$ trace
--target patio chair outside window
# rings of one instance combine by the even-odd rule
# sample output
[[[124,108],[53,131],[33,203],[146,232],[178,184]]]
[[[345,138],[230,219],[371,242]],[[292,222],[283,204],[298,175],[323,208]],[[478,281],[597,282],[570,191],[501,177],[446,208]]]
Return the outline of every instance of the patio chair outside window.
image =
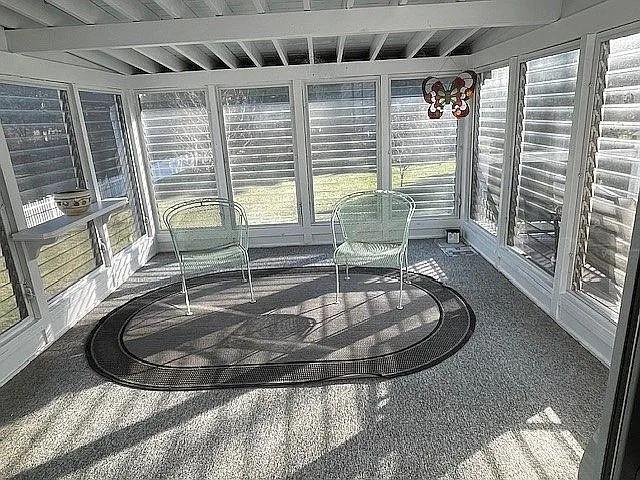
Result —
[[[415,210],[415,202],[411,197],[395,191],[372,191],[352,194],[341,199],[334,209],[331,222],[334,247],[333,257],[336,273],[336,304],[339,300],[339,266],[345,265],[347,273],[349,266],[368,266],[398,268],[400,273],[399,295],[397,308],[402,310],[403,268],[408,270],[407,246],[410,222]],[[339,223],[344,241],[338,247],[336,226]]]
[[[248,253],[248,222],[243,208],[238,204],[229,200],[218,198],[203,198],[179,203],[166,210],[164,220],[169,229],[175,254],[179,264],[188,316],[191,311],[186,277],[214,269],[241,268],[244,281],[248,278],[251,302],[255,302]]]

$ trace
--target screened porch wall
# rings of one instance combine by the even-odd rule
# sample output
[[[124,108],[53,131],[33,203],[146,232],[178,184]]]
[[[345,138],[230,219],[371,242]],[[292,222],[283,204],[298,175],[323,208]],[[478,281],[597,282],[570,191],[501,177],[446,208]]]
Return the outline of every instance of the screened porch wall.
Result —
[[[460,200],[463,193],[461,182],[469,119],[427,120],[427,106],[418,87],[428,72],[409,75],[401,71],[361,77],[339,76],[331,81],[321,81],[295,76],[287,81],[260,82],[250,81],[216,85],[188,84],[189,90],[178,89],[175,84],[159,88],[134,90],[142,136],[141,142],[154,191],[153,195],[158,231],[158,249],[171,251],[170,239],[161,222],[164,200],[181,174],[187,153],[165,155],[163,173],[158,176],[157,153],[162,146],[154,132],[146,100],[152,96],[163,97],[189,91],[205,92],[209,121],[202,123],[201,134],[210,139],[211,179],[218,189],[210,193],[237,200],[250,213],[252,246],[331,243],[330,216],[333,206],[342,196],[356,191],[394,188],[409,192],[420,200],[420,207],[413,224],[411,235],[416,238],[443,237],[446,228],[460,228]],[[186,198],[197,183],[176,190],[175,201]],[[175,110],[174,114],[193,122],[194,117]],[[159,118],[168,116],[168,111],[158,111]],[[444,74],[446,78],[453,78],[453,72]],[[188,141],[180,143],[189,151]]]
[[[477,69],[481,76],[503,69],[509,70],[508,99],[502,157],[493,162],[502,163],[500,192],[490,186],[496,184],[485,165],[475,160],[466,180],[471,187],[470,214],[463,222],[464,235],[473,246],[556,321],[606,365],[610,360],[624,282],[630,237],[637,211],[639,177],[637,96],[639,81],[640,23],[584,36],[579,40],[515,55]],[[476,112],[472,151],[476,158],[487,142],[486,124],[493,120],[494,111],[483,107],[483,85],[482,81],[479,88],[480,108]],[[489,194],[497,197],[491,218],[497,220],[495,227],[489,228],[482,224],[487,212],[474,206]],[[510,42],[513,49],[521,47],[524,38]],[[550,27],[545,28],[551,36],[559,34]],[[503,47],[500,54],[508,54],[510,49]],[[543,77],[536,76],[546,70]]]
[[[138,151],[134,121],[119,76],[38,60],[3,58],[4,74],[0,76],[1,94],[0,165],[2,169],[0,246],[2,250],[1,267],[2,279],[0,311],[0,385],[12,376],[117,288],[154,254],[153,231],[147,220],[147,189]],[[108,223],[99,218],[86,224],[85,228],[60,236],[55,243],[42,247],[37,258],[25,243],[14,241],[10,236],[15,232],[47,221],[61,215],[51,196],[52,192],[81,186],[89,187],[96,199],[129,196],[129,205],[122,212],[112,215]]]

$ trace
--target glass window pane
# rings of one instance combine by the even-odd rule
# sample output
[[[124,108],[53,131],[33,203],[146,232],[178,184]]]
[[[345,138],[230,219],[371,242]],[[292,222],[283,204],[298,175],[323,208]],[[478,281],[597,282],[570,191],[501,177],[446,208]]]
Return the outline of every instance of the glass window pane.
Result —
[[[125,124],[119,95],[94,92],[80,92],[80,99],[89,141],[89,145],[102,199],[125,197],[129,198],[129,205],[124,209],[111,216],[107,224],[112,252],[117,253],[144,234],[144,224],[142,219],[138,187]]]
[[[516,141],[516,159],[514,181],[509,220],[509,243],[538,266],[551,275],[555,272],[557,246],[561,219],[574,104],[578,65],[579,51],[576,50],[529,61],[521,65],[521,86],[524,81],[524,94],[519,97],[519,112]]]
[[[619,311],[640,185],[640,34],[611,40],[602,45],[594,110],[592,114],[590,144],[580,227],[578,241],[575,287],[594,298],[614,311]]]
[[[471,207],[470,216],[472,220],[492,234],[496,235],[500,208],[506,120],[509,74],[508,65],[480,75],[479,86],[476,98],[478,115],[476,123],[471,190]]]
[[[27,225],[33,226],[63,215],[54,202],[53,193],[86,186],[75,143],[66,91],[56,89],[6,84],[0,84],[0,117],[9,149],[11,161],[17,181]],[[101,264],[101,256],[96,246],[94,227],[91,223],[82,231],[72,236],[64,237],[54,244],[47,246],[45,255],[41,254],[38,259],[45,289],[49,297],[53,297]],[[71,247],[79,252],[75,261],[69,262],[75,256],[68,253]],[[56,264],[64,265],[64,268],[48,268]]]
[[[344,83],[308,85],[309,146],[311,157],[314,217],[316,222],[328,221],[335,205],[340,198],[354,192],[375,190],[377,186],[377,137],[376,85],[373,81]]]
[[[223,110],[227,152],[234,200],[244,207],[250,224],[271,224],[294,223],[298,221],[298,214],[295,177],[292,120],[292,115],[288,87],[272,87],[268,88],[223,89],[219,94]]]
[[[422,92],[422,78],[409,80],[392,80],[391,85],[391,168],[392,174],[391,185],[393,189],[411,196],[416,203],[416,215],[433,216],[454,216],[456,201],[456,169],[457,135],[458,119],[447,113],[440,119],[428,119],[428,105],[425,101]]]
[[[167,208],[188,198],[211,197],[217,196],[217,188],[206,97],[205,91],[184,91],[182,92],[163,92],[143,93],[139,95],[144,138],[158,212],[161,222],[161,228],[166,229],[162,217]]]

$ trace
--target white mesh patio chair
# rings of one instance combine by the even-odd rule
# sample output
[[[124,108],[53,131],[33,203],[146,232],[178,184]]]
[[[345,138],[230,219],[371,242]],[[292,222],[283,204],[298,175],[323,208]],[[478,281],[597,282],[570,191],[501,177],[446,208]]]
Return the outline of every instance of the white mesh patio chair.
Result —
[[[248,250],[248,221],[243,208],[237,203],[221,198],[200,198],[179,203],[167,209],[163,217],[170,233],[175,254],[180,267],[183,291],[188,315],[192,314],[191,310],[187,282],[189,276],[207,271],[226,268],[239,268],[242,272],[243,280],[249,282],[250,301],[255,303]]]
[[[412,198],[398,191],[375,191],[354,193],[341,199],[334,208],[331,221],[334,249],[333,257],[336,274],[336,303],[339,302],[340,285],[339,280],[339,266],[346,266],[346,277],[349,278],[349,266],[369,266],[398,268],[400,275],[399,286],[398,309],[402,309],[403,271],[408,271],[407,247],[410,222],[415,210],[415,203]],[[343,239],[342,243],[338,245],[336,224],[339,224]]]

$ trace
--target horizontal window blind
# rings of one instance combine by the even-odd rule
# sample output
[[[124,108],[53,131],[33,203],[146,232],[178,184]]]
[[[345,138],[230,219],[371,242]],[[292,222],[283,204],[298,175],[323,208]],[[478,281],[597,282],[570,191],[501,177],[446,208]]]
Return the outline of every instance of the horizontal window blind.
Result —
[[[329,220],[334,207],[340,198],[349,194],[360,191],[374,190],[377,186],[377,127],[376,82],[350,82],[344,83],[307,85],[308,106],[309,146],[312,174],[314,218],[316,222]]]
[[[262,88],[225,89],[220,91],[220,101],[222,105],[226,143],[227,160],[229,164],[233,199],[244,207],[250,224],[273,224],[294,223],[298,221],[298,205],[296,191],[293,140],[292,115],[288,87],[268,87]]]
[[[138,185],[132,160],[129,141],[123,115],[120,95],[83,91],[79,94],[89,141],[89,146],[101,196],[103,199],[123,197],[128,198],[129,203],[126,208],[111,216],[107,224],[111,247],[113,253],[119,252],[145,233],[142,218]]]
[[[510,212],[508,241],[539,267],[553,275],[555,271],[557,246],[561,219],[574,104],[578,65],[579,51],[575,50],[529,61],[521,65],[520,88],[518,99],[518,117],[516,141],[516,156]]]
[[[492,234],[496,235],[500,208],[505,138],[507,104],[509,75],[509,66],[489,71],[480,75],[478,92],[475,100],[477,116],[474,134],[475,138],[474,145],[471,190],[471,205],[470,216],[472,220]]]
[[[601,48],[595,90],[594,110],[592,115],[581,221],[578,238],[575,286],[614,311],[619,311],[640,185],[640,34],[606,41]]]
[[[158,212],[161,220],[167,208],[176,203],[192,198],[217,196],[217,187],[206,96],[205,91],[182,91],[178,92],[156,92],[140,93],[139,98],[144,138]],[[166,229],[166,225],[161,221],[161,228]]]
[[[391,84],[391,169],[392,175],[391,184],[393,189],[411,196],[416,203],[416,215],[433,216],[454,216],[456,209],[456,163],[458,121],[451,115],[446,115],[437,120],[428,118],[428,106],[423,97],[422,90],[422,78],[421,79],[393,80]]]
[[[6,84],[0,84],[0,118],[9,149],[11,161],[18,185],[27,225],[33,226],[62,215],[53,200],[53,193],[86,186],[76,147],[66,91],[56,89]],[[46,293],[51,297],[59,293],[101,264],[102,260],[97,245],[94,227],[91,222],[84,230],[62,238],[42,251],[38,261]],[[77,253],[69,253],[71,248],[76,249]]]

